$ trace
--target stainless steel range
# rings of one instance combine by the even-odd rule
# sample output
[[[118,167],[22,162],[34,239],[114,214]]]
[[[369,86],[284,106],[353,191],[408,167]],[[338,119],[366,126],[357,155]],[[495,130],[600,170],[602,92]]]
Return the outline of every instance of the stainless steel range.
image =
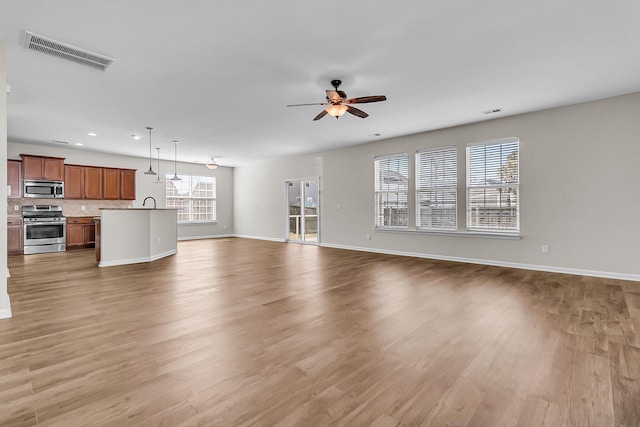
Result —
[[[66,219],[62,214],[62,206],[38,205],[22,206],[22,212],[24,227],[24,254],[35,254],[42,253],[66,251]]]

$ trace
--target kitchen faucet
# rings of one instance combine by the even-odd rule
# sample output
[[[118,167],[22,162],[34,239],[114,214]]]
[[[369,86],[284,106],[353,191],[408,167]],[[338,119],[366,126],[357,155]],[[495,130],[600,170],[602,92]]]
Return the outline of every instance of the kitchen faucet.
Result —
[[[154,205],[154,209],[157,209],[156,203],[156,199],[153,197],[149,196],[145,198],[143,202],[143,207],[145,206],[147,199],[149,199],[153,200]]]

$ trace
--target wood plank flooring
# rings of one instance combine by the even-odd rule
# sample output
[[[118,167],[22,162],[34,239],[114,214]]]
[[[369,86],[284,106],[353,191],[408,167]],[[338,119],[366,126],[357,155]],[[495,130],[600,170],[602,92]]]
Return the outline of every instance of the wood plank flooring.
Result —
[[[9,258],[9,287],[14,317],[0,322],[0,426],[73,426],[96,425],[133,426],[238,426],[269,425],[325,426],[640,426],[640,283],[492,267],[234,238],[179,242],[179,254],[147,264],[97,268],[92,249]]]

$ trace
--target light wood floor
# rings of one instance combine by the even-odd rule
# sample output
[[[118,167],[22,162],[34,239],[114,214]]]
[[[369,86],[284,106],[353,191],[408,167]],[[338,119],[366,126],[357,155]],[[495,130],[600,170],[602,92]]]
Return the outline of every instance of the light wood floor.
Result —
[[[189,425],[412,426],[416,425],[531,426],[638,426],[640,422],[640,283],[416,259],[302,245],[238,239],[180,242],[178,255],[147,264],[97,269],[91,250],[10,258],[9,288],[14,317],[0,322],[0,426],[41,425],[65,426],[100,425]]]

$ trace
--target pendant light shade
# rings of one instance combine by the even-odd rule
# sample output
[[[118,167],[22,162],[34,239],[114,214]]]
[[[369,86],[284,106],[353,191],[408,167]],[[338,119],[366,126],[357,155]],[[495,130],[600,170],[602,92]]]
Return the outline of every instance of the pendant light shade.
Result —
[[[156,147],[157,153],[157,170],[158,168],[157,180],[153,182],[156,184],[161,184],[164,182],[160,180],[160,168],[159,170],[160,164],[160,148],[158,147]]]
[[[213,158],[212,156],[209,161],[206,164],[207,168],[211,170],[213,170],[217,168],[219,166],[215,160],[214,156]]]
[[[174,145],[174,176],[170,179],[173,181],[180,181],[181,179],[177,174],[177,146],[178,142],[179,141],[176,140],[172,141]]]
[[[149,148],[150,152],[149,157],[149,170],[145,172],[144,173],[144,174],[151,175],[156,175],[156,172],[153,171],[151,163],[152,162],[152,158],[151,131],[154,128],[148,127],[145,128],[149,131]]]

